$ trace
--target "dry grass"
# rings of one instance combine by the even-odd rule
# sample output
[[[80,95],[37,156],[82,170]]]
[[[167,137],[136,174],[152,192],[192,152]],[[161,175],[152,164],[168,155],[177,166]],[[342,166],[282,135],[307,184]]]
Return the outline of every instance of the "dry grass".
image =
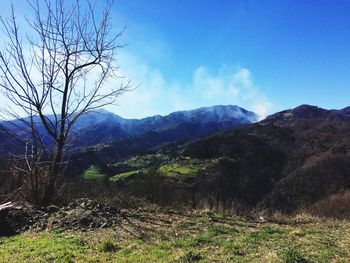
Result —
[[[14,237],[1,239],[0,250],[0,262],[7,262],[142,262],[307,262],[350,262],[350,221],[326,220],[302,214],[291,218],[276,216],[268,220],[261,220],[218,214],[207,212],[181,213],[173,211],[164,212],[154,211],[128,211],[120,222],[119,226],[112,229],[101,229],[85,232],[68,232],[57,230],[38,233],[27,233]]]

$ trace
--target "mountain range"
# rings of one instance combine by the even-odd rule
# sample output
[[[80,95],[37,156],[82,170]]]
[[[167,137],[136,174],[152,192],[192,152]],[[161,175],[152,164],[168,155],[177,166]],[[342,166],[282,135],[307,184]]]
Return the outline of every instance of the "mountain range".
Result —
[[[256,122],[257,118],[256,114],[239,107],[230,105],[226,106],[219,106],[205,107],[188,111],[178,111],[165,116],[158,115],[141,119],[124,119],[119,116],[103,110],[89,112],[80,118],[75,127],[75,131],[81,134],[81,141],[89,142],[89,145],[101,144],[125,137],[135,137],[149,133],[159,133],[160,137],[163,133],[172,134],[171,142],[180,139],[184,139],[205,136],[222,129],[234,127],[238,125],[246,124]]]
[[[238,204],[241,206],[267,208],[287,212],[291,212],[318,207],[320,215],[335,214],[334,209],[340,210],[341,218],[346,213],[350,214],[350,209],[345,206],[335,208],[340,204],[333,201],[343,197],[350,188],[350,107],[339,110],[328,110],[309,105],[303,105],[276,113],[258,122],[256,115],[237,106],[216,106],[172,113],[166,116],[155,116],[142,119],[125,119],[104,110],[90,112],[82,116],[77,123],[75,132],[79,134],[75,142],[79,150],[71,158],[70,174],[74,176],[81,173],[92,165],[107,168],[132,156],[158,152],[174,160],[198,160],[202,163],[213,163],[201,176],[185,178],[186,186],[181,185],[181,193],[175,194],[179,190],[176,177],[166,183],[173,197],[180,195],[183,201],[188,197],[193,206],[206,200],[217,207],[228,208]],[[1,141],[3,150],[9,143],[8,135],[3,132]],[[9,123],[1,122],[2,127],[10,128]],[[169,186],[169,182],[175,182],[174,186]]]
[[[220,106],[205,107],[189,111],[178,111],[165,116],[158,115],[141,119],[126,119],[102,109],[88,112],[82,115],[75,124],[71,134],[71,141],[74,150],[80,150],[83,148],[123,141],[127,142],[131,140],[136,141],[148,140],[155,147],[160,145],[166,143],[203,137],[221,130],[239,125],[248,124],[257,121],[256,114],[239,107],[230,105],[226,106],[218,105]],[[21,151],[24,147],[13,137],[19,137],[24,141],[29,138],[28,129],[24,123],[29,120],[25,118],[18,120],[0,122],[0,137],[2,153],[7,153],[13,151]],[[47,143],[50,143],[49,137],[46,132],[38,117],[33,120],[37,123],[38,129]],[[53,120],[54,116],[48,116],[48,118]]]

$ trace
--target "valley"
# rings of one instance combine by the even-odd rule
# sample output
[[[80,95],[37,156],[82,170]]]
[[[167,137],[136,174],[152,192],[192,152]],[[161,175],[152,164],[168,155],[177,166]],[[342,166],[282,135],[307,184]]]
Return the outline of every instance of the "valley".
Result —
[[[28,224],[22,220],[17,222],[16,212],[7,216],[19,235],[0,239],[0,252],[3,261],[23,262],[41,260],[59,262],[106,262],[110,261],[127,262],[262,262],[338,262],[345,262],[350,256],[350,245],[348,229],[349,210],[350,170],[350,117],[347,110],[327,110],[308,105],[301,106],[274,114],[259,122],[236,125],[204,135],[191,129],[191,136],[187,137],[188,126],[198,130],[199,125],[180,121],[175,126],[178,140],[168,136],[169,129],[117,139],[113,141],[82,148],[72,154],[66,172],[66,185],[56,205],[45,208],[23,208],[21,218],[34,223]]]
[[[192,141],[173,143],[151,150],[139,155],[128,155],[118,162],[113,161],[118,154],[118,144],[107,145],[99,151],[88,152],[93,156],[90,160],[100,160],[84,166],[89,172],[90,165],[96,165],[105,176],[105,180],[118,185],[121,190],[141,197],[137,185],[146,185],[148,179],[150,184],[172,192],[171,197],[159,195],[158,202],[169,205],[180,202],[185,206],[200,208],[239,210],[243,209],[268,209],[291,213],[308,210],[308,207],[334,194],[343,194],[350,186],[348,175],[350,171],[349,151],[350,119],[345,110],[341,111],[330,111],[306,105],[273,115],[260,122],[229,129],[210,136]],[[324,216],[331,207],[324,207],[324,211],[317,212]],[[347,209],[342,208],[344,214],[348,214]],[[149,180],[152,176],[159,181]],[[152,194],[141,191],[144,195]],[[333,213],[341,217],[340,213]]]
[[[74,0],[12,0],[1,2],[0,19],[0,263],[89,263],[123,262],[128,263],[192,263],[196,262],[211,263],[350,263],[350,17],[350,0],[319,1],[195,0],[182,1]]]

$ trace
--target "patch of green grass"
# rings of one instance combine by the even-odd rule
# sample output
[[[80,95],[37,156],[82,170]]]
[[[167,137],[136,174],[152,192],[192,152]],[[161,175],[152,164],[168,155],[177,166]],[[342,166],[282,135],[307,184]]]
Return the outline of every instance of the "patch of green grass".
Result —
[[[197,262],[201,260],[202,258],[202,257],[198,252],[190,251],[188,252],[184,255],[184,256],[181,261],[184,262],[188,263],[193,262]]]
[[[213,214],[209,217],[205,214],[184,214],[139,211],[129,214],[130,218],[122,222],[123,228],[107,229],[98,229],[86,232],[77,232],[45,231],[38,233],[25,233],[14,237],[0,238],[0,262],[124,262],[284,262],[309,263],[349,262],[350,254],[350,221],[313,220],[306,224],[295,224],[293,220],[285,221],[289,223],[279,224],[267,221],[263,223],[257,222],[252,219],[248,220],[240,217],[223,217],[218,214]],[[212,217],[221,219],[213,223]],[[168,222],[172,222],[170,228]]]
[[[281,230],[274,227],[266,226],[264,227],[263,227],[256,232],[251,233],[251,237],[256,238],[262,239],[275,238],[280,238],[282,231]]]
[[[308,261],[302,257],[297,249],[293,248],[289,248],[285,253],[284,259],[286,263],[307,263]]]
[[[11,237],[4,240],[3,241],[0,246],[0,262],[75,262],[76,257],[81,257],[82,253],[87,247],[85,243],[77,236],[66,236],[54,234],[34,235],[25,234],[19,236]]]
[[[98,180],[103,179],[107,176],[101,172],[100,169],[93,165],[87,170],[86,170],[84,174],[83,173],[83,178],[89,180]]]
[[[195,176],[198,174],[199,170],[199,168],[192,165],[183,165],[176,163],[170,163],[172,164],[167,164],[160,167],[158,171],[162,174],[166,176],[173,177],[175,177],[179,175],[191,176]]]
[[[61,234],[65,232],[65,229],[63,228],[59,228],[61,227],[52,229],[52,233],[55,234]]]
[[[118,250],[119,249],[118,247],[113,240],[109,239],[105,239],[107,240],[103,240],[100,245],[102,252],[114,252]]]
[[[154,154],[147,154],[138,156],[134,156],[125,161],[119,162],[113,165],[114,166],[128,172],[116,175],[112,180],[115,181],[115,178],[122,178],[123,176],[127,177],[134,171],[140,170],[143,171],[150,169],[158,169],[158,172],[166,176],[172,177],[181,176],[188,176],[192,177],[197,175],[199,171],[205,170],[210,164],[201,160],[188,158],[173,159],[171,156],[159,153]]]
[[[159,153],[155,154],[147,154],[139,156],[134,156],[127,160],[121,163],[135,169],[147,168],[151,166],[157,166],[165,162],[170,160],[171,159],[167,156]]]
[[[208,229],[211,234],[215,236],[224,235],[233,235],[238,233],[237,229],[233,228],[234,227],[222,226],[212,226],[208,228]]]
[[[122,162],[125,164],[131,167],[136,168],[141,168],[148,165],[148,160],[146,160],[143,158],[138,156],[134,156],[132,157],[126,161]]]
[[[123,182],[129,178],[129,177],[139,173],[141,171],[128,171],[130,172],[126,172],[118,174],[110,178],[109,180],[115,182]]]
[[[197,233],[193,235],[183,237],[175,240],[175,246],[184,249],[191,248],[195,248],[202,247],[209,244],[214,242],[214,239],[208,235],[209,234],[205,232],[203,233]]]

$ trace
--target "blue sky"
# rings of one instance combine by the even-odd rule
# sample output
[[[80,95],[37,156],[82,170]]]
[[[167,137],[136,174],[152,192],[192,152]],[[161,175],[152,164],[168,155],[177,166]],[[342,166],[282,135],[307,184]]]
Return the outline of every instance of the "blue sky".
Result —
[[[117,30],[124,25],[128,27],[122,40],[129,44],[120,53],[119,62],[122,74],[131,78],[138,88],[121,98],[118,106],[107,108],[125,117],[142,117],[155,114],[166,114],[172,111],[219,104],[236,104],[248,109],[256,111],[262,116],[277,111],[306,103],[326,108],[342,108],[350,104],[350,0],[282,0],[223,0],[219,1],[209,0],[170,0],[166,1],[152,0],[117,0],[113,10],[113,22]],[[23,1],[15,0],[14,4],[23,13],[23,5],[17,5]],[[7,8],[3,8],[0,15],[4,15]]]

